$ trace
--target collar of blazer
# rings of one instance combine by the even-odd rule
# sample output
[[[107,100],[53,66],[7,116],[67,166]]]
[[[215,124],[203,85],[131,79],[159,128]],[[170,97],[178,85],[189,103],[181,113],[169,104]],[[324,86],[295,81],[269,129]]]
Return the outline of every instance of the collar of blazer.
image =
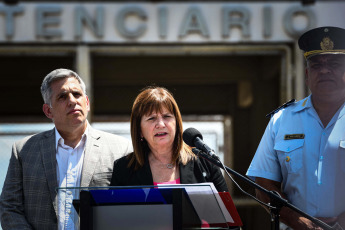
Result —
[[[55,127],[54,129],[44,132],[44,136],[41,140],[39,149],[42,157],[43,166],[52,200],[53,205],[56,213],[58,213],[57,206],[57,191],[58,183],[57,185],[56,164],[55,133]],[[84,159],[82,173],[81,183],[81,187],[89,187],[90,183],[100,157],[101,151],[100,152],[101,142],[100,144],[101,134],[90,126],[89,125],[88,136],[85,147]]]

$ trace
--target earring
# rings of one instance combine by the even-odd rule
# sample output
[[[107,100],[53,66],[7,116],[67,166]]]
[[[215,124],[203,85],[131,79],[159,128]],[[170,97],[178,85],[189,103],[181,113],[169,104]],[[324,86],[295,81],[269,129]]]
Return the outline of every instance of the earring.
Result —
[[[142,136],[140,139],[141,142],[144,140]]]

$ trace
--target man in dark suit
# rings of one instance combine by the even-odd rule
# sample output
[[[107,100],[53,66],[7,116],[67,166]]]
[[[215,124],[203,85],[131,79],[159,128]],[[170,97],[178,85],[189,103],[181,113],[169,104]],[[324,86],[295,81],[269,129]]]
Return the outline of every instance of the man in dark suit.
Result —
[[[85,91],[85,85],[81,78],[75,72],[65,69],[57,69],[48,74],[42,82],[41,91],[44,101],[43,110],[46,116],[54,121],[55,129],[27,137],[13,145],[11,157],[6,178],[0,200],[0,209],[1,225],[4,230],[11,229],[45,229],[49,230],[57,229],[59,225],[61,229],[77,229],[78,225],[74,220],[73,207],[70,202],[79,196],[77,191],[62,190],[61,196],[57,196],[57,187],[78,187],[109,186],[113,168],[113,161],[132,151],[132,147],[130,141],[118,136],[93,129],[87,121],[87,115],[90,109],[90,103]]]

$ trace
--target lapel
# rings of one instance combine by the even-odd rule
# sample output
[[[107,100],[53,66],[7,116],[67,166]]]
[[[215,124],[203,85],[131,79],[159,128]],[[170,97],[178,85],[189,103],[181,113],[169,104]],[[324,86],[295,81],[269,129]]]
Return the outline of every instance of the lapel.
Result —
[[[51,130],[46,132],[40,142],[39,150],[42,157],[43,165],[48,185],[49,190],[56,215],[58,213],[57,208],[57,191],[56,189],[58,186],[57,180],[56,159],[55,134],[55,128]]]
[[[101,135],[89,125],[88,130],[88,134],[85,149],[81,179],[81,187],[89,187],[92,177],[96,168],[97,163],[101,154]]]
[[[181,184],[189,184],[196,183],[197,181],[194,174],[194,160],[190,160],[186,165],[184,165],[181,163],[179,163],[180,180]]]
[[[149,163],[148,158],[146,153],[145,159],[144,166],[137,170],[136,174],[136,178],[138,181],[140,185],[153,185],[153,179],[152,174]]]

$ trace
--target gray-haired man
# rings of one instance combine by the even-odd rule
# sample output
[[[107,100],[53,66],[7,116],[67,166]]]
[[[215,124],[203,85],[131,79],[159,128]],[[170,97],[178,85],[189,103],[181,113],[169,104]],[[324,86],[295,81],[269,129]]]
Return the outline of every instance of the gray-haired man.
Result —
[[[73,71],[66,69],[57,69],[48,74],[44,79],[41,87],[41,91],[44,101],[43,110],[46,116],[54,122],[55,128],[51,130],[27,137],[13,145],[11,157],[6,178],[0,200],[0,209],[1,225],[4,230],[11,229],[45,229],[49,230],[54,229],[76,229],[73,219],[73,206],[68,202],[61,205],[63,201],[57,199],[56,187],[71,187],[108,186],[110,182],[114,160],[132,151],[132,147],[130,141],[118,136],[93,129],[88,123],[87,116],[90,109],[90,103],[85,91],[85,85],[81,78]],[[64,199],[71,202],[78,194],[64,194],[69,199]]]

